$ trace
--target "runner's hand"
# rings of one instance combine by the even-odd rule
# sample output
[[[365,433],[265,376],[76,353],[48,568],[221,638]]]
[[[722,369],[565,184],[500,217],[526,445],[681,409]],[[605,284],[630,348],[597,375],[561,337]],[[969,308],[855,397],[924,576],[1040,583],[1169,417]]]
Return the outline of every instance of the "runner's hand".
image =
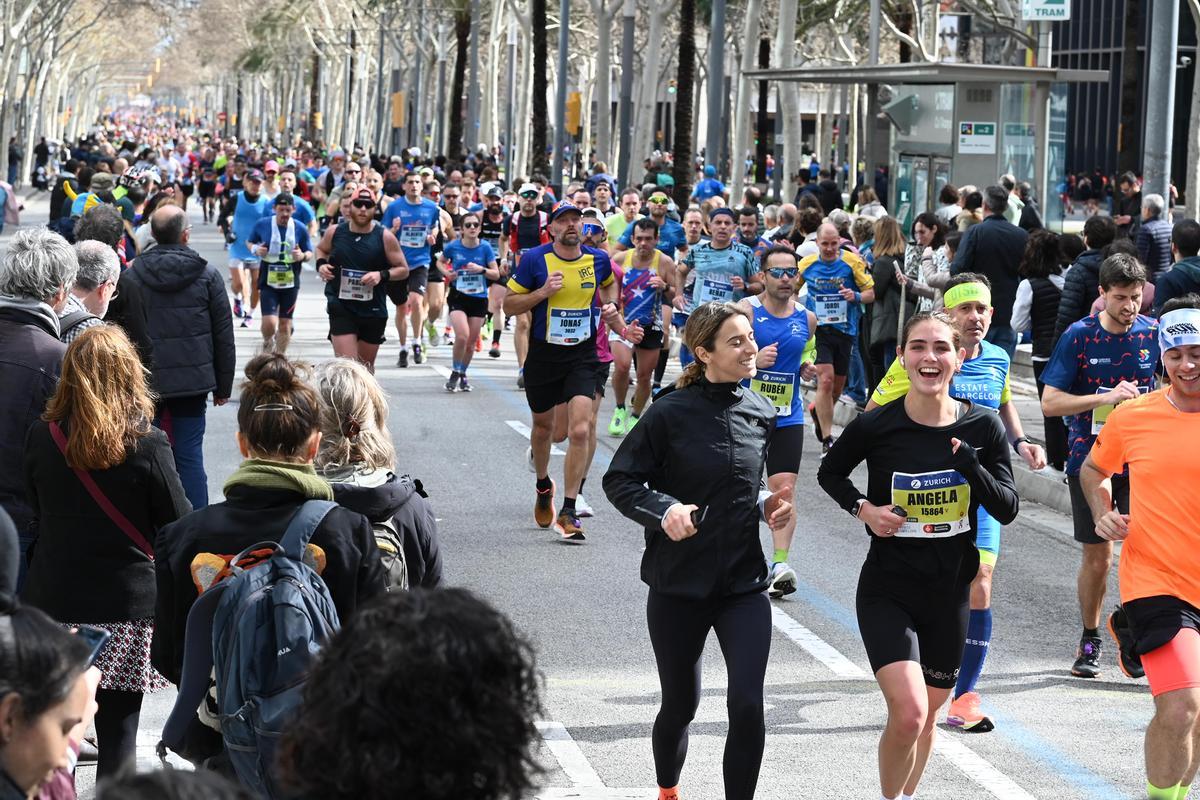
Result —
[[[459,274],[452,269],[444,268],[443,271],[445,279],[450,282],[454,282]]]
[[[685,308],[685,299],[681,293],[672,299],[672,305],[676,310],[683,311]]]
[[[741,291],[745,289],[745,281],[739,276],[732,276],[730,282],[734,290]]]
[[[1139,395],[1138,387],[1135,383],[1128,381],[1121,381],[1115,388],[1104,395],[1106,402],[1114,405],[1123,401],[1137,398]]]
[[[622,338],[633,344],[637,344],[641,342],[644,337],[645,333],[639,322],[635,321],[626,326]]]
[[[268,246],[264,244],[258,244],[254,249],[256,254],[261,257],[265,257],[269,251]]]
[[[400,228],[401,222],[400,218],[398,217],[394,218],[391,224],[391,230],[396,233]]]
[[[794,487],[788,487],[771,494],[764,503],[764,515],[769,526],[772,531],[780,531],[790,524],[794,515],[794,506],[789,499]]]
[[[778,356],[778,347],[775,342],[760,349],[757,355],[756,364],[757,368],[768,369],[774,365]]]
[[[601,316],[605,324],[609,326],[610,330],[615,330],[615,323],[619,318],[618,309],[614,303],[604,303],[601,308]]]
[[[696,534],[697,530],[691,520],[691,514],[698,509],[697,505],[676,503],[669,508],[663,519],[662,529],[672,541],[681,541]]]
[[[1046,465],[1045,451],[1041,446],[1028,442],[1023,442],[1018,446],[1018,451],[1030,469],[1036,471],[1043,469]]]
[[[890,507],[881,507],[865,501],[862,506],[859,515],[859,519],[866,523],[873,533],[882,537],[889,537],[894,535],[900,526],[906,522],[906,518],[900,516],[892,512]]]
[[[549,274],[545,282],[539,291],[545,299],[552,296],[562,289],[563,285],[563,273],[560,271],[556,271]]]
[[[814,380],[819,376],[815,366],[812,362],[803,362],[800,366],[800,374],[802,379],[809,380]]]
[[[473,273],[479,273],[484,271],[484,267],[474,262],[471,262],[466,265],[466,270]]]
[[[222,406],[228,403],[230,397],[219,397],[213,396],[213,406]]]
[[[427,243],[431,245],[436,244],[438,235],[436,230],[429,233],[426,237]]]
[[[372,270],[363,275],[361,281],[362,285],[369,288],[374,287],[379,284],[381,280],[380,272]]]
[[[333,267],[327,263],[319,266],[317,271],[322,280],[327,282],[333,279]]]
[[[659,275],[655,274],[649,278],[648,283],[650,287],[657,290],[665,288],[667,284]]]
[[[298,262],[303,260],[304,252],[298,246],[293,248],[291,255],[293,260]]]
[[[1110,510],[1095,522],[1095,533],[1103,539],[1110,541],[1122,541],[1129,535],[1128,523],[1129,515],[1120,513],[1114,510]]]
[[[843,299],[851,302],[855,301],[855,294],[853,290],[847,287],[842,287],[839,291],[839,293]]]

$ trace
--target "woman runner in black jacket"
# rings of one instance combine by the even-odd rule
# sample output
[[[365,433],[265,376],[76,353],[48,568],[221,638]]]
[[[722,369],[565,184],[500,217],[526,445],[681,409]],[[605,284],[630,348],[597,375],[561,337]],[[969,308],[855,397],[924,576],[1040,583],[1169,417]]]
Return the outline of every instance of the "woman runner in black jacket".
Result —
[[[950,317],[941,312],[915,314],[904,327],[899,356],[912,384],[903,402],[880,407],[856,417],[822,461],[818,473],[819,484],[839,505],[866,524],[871,542],[858,585],[856,604],[859,625],[868,658],[888,705],[888,720],[879,744],[880,781],[884,800],[913,795],[932,748],[936,715],[956,683],[967,629],[970,585],[979,567],[975,543],[977,510],[981,505],[1002,524],[1011,524],[1019,508],[1004,429],[995,412],[949,397],[950,383],[966,355]],[[868,490],[862,494],[849,477],[864,459],[868,466]]]
[[[645,527],[646,547],[641,566],[642,580],[648,584],[647,618],[661,683],[662,703],[653,728],[652,743],[661,800],[677,800],[679,777],[687,751],[688,727],[700,700],[700,660],[709,629],[715,630],[727,663],[729,727],[724,760],[725,800],[748,800],[754,796],[765,740],[763,688],[771,634],[771,608],[766,594],[768,570],[759,537],[759,520],[767,517],[773,529],[785,526],[793,513],[790,497],[764,492],[761,474],[775,425],[773,404],[739,384],[754,375],[757,350],[749,317],[734,304],[713,302],[701,306],[691,315],[685,332],[686,344],[696,357],[672,390],[665,391],[626,436],[603,480],[605,492],[617,510]]]

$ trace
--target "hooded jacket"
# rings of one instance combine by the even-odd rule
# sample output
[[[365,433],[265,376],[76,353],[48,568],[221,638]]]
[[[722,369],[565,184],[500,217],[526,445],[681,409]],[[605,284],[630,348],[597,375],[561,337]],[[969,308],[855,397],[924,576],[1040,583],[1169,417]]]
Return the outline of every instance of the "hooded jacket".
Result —
[[[4,389],[0,394],[0,470],[0,505],[11,517],[20,535],[32,535],[33,514],[26,496],[23,466],[23,451],[28,431],[39,418],[56,387],[66,346],[59,341],[58,317],[49,305],[30,299],[0,296],[0,384]]]
[[[1200,256],[1191,256],[1175,263],[1170,270],[1159,274],[1155,288],[1153,316],[1160,316],[1162,306],[1169,300],[1190,293],[1200,293]]]
[[[137,346],[152,374],[152,387],[161,400],[211,394],[218,398],[229,398],[232,393],[236,359],[231,309],[220,273],[191,248],[181,244],[160,245],[136,258],[120,278],[118,295],[110,307],[107,319],[122,325]]]
[[[333,489],[335,501],[342,507],[358,512],[374,523],[391,521],[402,536],[410,587],[434,588],[440,584],[442,577],[442,566],[435,519],[431,504],[427,500],[420,483],[407,475],[397,476],[390,472],[379,471],[383,481],[339,482],[339,477],[326,474]]]
[[[1059,305],[1053,341],[1057,342],[1068,327],[1091,313],[1091,306],[1099,295],[1099,269],[1103,258],[1100,250],[1089,249],[1079,255],[1066,274]]]

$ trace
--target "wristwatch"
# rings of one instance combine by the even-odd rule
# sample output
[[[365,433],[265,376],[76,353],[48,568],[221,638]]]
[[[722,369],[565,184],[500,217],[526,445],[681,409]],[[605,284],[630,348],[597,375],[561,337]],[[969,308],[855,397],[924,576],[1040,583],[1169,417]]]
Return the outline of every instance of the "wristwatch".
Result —
[[[859,498],[855,503],[851,512],[850,513],[856,518],[858,518],[860,513],[863,506],[867,501],[866,498]]]
[[[1029,441],[1027,437],[1023,436],[1016,438],[1012,443],[1012,447],[1015,453],[1019,455],[1019,447],[1022,443],[1026,443]]]

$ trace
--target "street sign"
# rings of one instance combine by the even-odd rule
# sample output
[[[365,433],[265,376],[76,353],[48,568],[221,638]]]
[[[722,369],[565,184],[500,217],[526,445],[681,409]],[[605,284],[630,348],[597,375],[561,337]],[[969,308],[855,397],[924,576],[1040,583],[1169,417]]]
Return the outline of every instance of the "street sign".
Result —
[[[1022,20],[1027,21],[1062,21],[1069,20],[1071,8],[1070,0],[1022,0]]]
[[[996,151],[996,122],[981,122],[961,121],[959,125],[959,130],[957,152],[961,155],[994,155]]]

